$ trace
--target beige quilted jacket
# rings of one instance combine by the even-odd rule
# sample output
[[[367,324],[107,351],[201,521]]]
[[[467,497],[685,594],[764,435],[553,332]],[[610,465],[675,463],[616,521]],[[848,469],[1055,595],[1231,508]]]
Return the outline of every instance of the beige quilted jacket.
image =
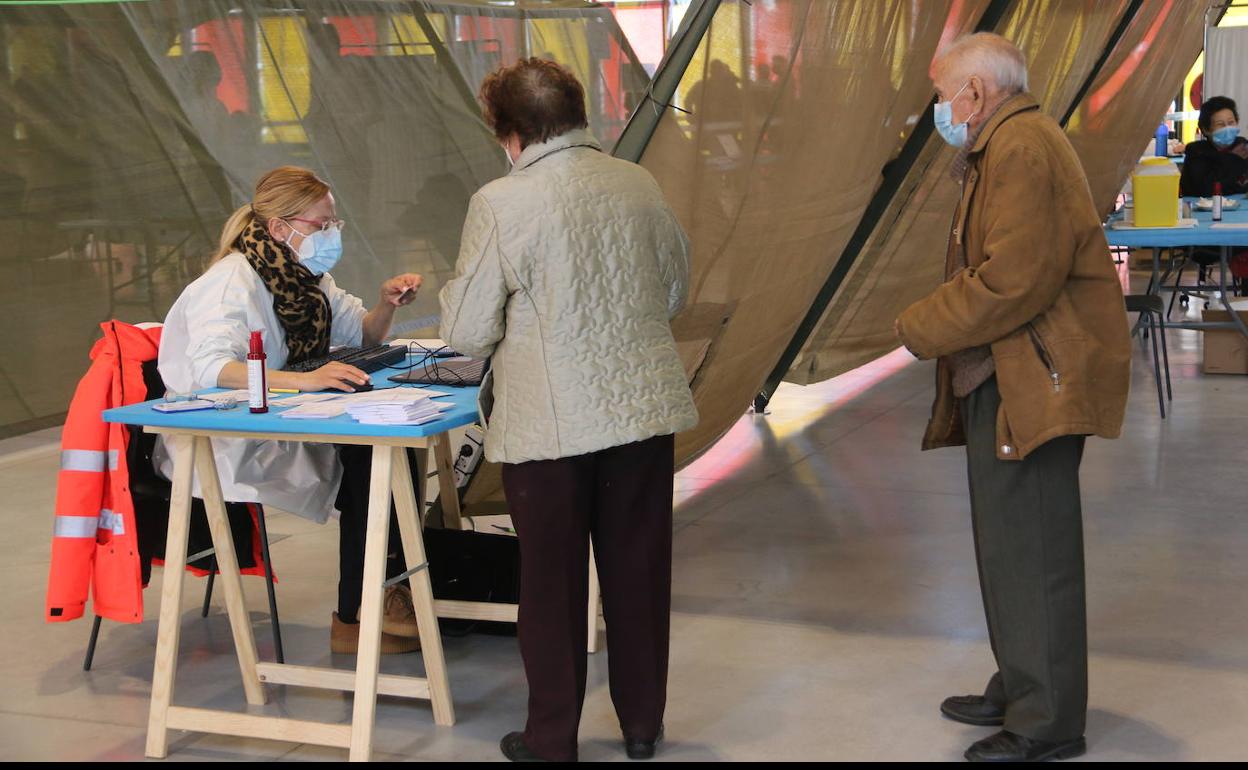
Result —
[[[638,165],[607,156],[588,130],[575,130],[524,150],[511,173],[482,187],[471,199],[455,276],[441,291],[442,339],[460,353],[492,358],[490,375],[482,389],[482,412],[487,421],[485,454],[493,462],[515,463],[575,456],[688,429],[697,423],[697,414],[670,327],[670,318],[681,309],[687,296],[689,267],[688,240],[650,174]]]

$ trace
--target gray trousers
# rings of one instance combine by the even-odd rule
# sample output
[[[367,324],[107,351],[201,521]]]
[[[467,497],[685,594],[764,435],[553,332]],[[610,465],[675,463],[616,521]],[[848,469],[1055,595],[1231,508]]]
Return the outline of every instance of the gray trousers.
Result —
[[[984,695],[1005,709],[1005,729],[1031,739],[1056,742],[1074,739],[1084,734],[1087,704],[1087,650],[1084,566],[1079,471],[1085,439],[1081,436],[1060,437],[1043,444],[1021,461],[1002,461],[996,457],[996,417],[1001,400],[995,376],[969,395],[961,404],[967,442],[968,472],[976,552],[989,636],[998,669]]]

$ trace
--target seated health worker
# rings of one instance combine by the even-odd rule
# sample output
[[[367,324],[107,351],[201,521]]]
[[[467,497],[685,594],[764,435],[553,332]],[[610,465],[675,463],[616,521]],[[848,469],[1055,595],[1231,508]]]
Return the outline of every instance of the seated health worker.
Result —
[[[1228,97],[1218,96],[1209,99],[1202,104],[1198,119],[1198,127],[1205,138],[1187,145],[1180,181],[1181,195],[1207,197],[1214,194],[1215,183],[1221,182],[1223,196],[1248,192],[1248,139],[1240,135],[1239,118],[1236,103]]]
[[[306,391],[352,391],[370,378],[356,367],[334,361],[307,373],[282,371],[284,367],[326,355],[333,345],[378,345],[388,335],[396,308],[412,302],[423,280],[416,274],[401,274],[381,284],[379,302],[369,311],[360,299],[338,287],[329,272],[340,261],[343,222],[337,218],[331,187],[308,169],[282,166],[263,175],[257,184],[253,201],[239,208],[225,224],[217,254],[203,275],[186,287],[167,315],[159,353],[159,372],[169,390],[179,394],[212,387],[247,388],[246,358],[251,330],[262,330],[270,387]],[[361,600],[371,455],[370,447],[214,438],[214,453],[226,501],[265,503],[323,524],[336,506],[340,514],[338,610],[332,615],[331,652],[354,654],[358,644],[358,611]],[[420,647],[408,586],[396,585],[386,591],[382,653],[410,652]],[[392,508],[387,578],[404,572],[401,544]],[[172,478],[172,460],[163,448],[154,459],[162,475]]]

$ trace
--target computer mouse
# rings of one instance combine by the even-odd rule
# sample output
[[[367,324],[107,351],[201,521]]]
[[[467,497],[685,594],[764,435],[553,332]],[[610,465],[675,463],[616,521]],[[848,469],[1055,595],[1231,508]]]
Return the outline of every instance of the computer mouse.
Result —
[[[355,392],[359,393],[372,391],[375,388],[371,381],[366,383],[361,385],[354,385]]]

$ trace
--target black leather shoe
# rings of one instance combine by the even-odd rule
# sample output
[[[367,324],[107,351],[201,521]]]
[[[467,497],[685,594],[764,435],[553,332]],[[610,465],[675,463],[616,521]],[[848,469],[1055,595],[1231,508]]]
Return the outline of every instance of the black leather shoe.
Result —
[[[512,762],[541,762],[546,761],[537,756],[529,749],[524,740],[522,732],[512,732],[503,737],[500,743],[500,748],[504,756]]]
[[[658,734],[653,740],[649,741],[625,739],[625,747],[628,758],[634,760],[645,760],[652,759],[655,755],[657,746],[662,740],[664,736],[664,727],[660,726]]]
[[[1004,724],[1005,718],[1005,711],[982,695],[968,695],[966,696],[954,696],[947,698],[941,703],[940,710],[945,717],[958,722],[978,726],[1000,726]]]
[[[964,755],[967,760],[973,762],[1033,762],[1068,759],[1083,755],[1086,751],[1086,742],[1083,736],[1071,741],[1061,742],[1047,742],[1035,740],[1003,730],[971,745]]]

